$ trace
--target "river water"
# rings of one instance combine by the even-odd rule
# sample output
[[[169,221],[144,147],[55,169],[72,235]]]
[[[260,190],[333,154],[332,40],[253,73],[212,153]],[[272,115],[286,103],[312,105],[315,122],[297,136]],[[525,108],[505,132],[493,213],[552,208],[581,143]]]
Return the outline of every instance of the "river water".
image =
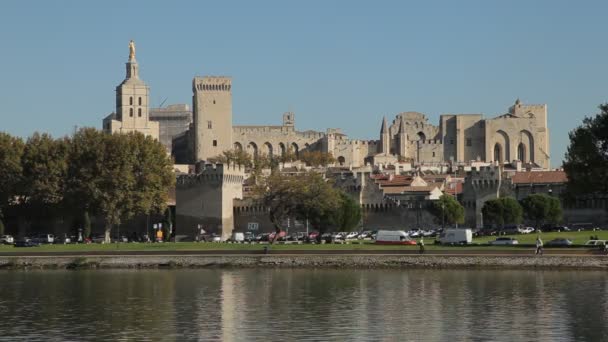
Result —
[[[323,341],[608,341],[608,273],[593,271],[401,270],[348,270],[231,269],[227,270],[131,270],[39,271],[0,271],[0,340],[13,341]]]

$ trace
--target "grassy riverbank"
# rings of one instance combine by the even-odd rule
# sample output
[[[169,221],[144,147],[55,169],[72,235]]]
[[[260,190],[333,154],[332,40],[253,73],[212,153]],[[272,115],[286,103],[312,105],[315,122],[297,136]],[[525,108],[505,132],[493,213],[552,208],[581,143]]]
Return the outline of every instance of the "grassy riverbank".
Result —
[[[268,244],[246,244],[212,243],[181,242],[179,243],[128,243],[94,244],[44,245],[30,248],[18,248],[6,245],[0,245],[0,252],[6,253],[17,252],[76,252],[131,251],[165,251],[169,252],[188,251],[230,251],[236,250],[245,251],[260,251]],[[376,245],[368,241],[362,242],[357,241],[347,244],[274,244],[270,248],[275,251],[303,250],[310,251],[323,251],[327,250],[362,251],[368,250],[372,251],[391,250],[417,250],[418,246],[402,246]],[[518,250],[528,247],[518,246],[488,246],[487,242],[495,239],[497,237],[483,237],[474,239],[474,245],[468,246],[446,246],[434,245],[432,238],[425,238],[425,246],[427,250],[476,250],[493,251]],[[608,231],[586,232],[541,233],[541,237],[546,242],[556,238],[569,238],[576,244],[583,245],[591,235],[597,235],[599,239],[608,239]],[[534,244],[537,234],[528,234],[526,235],[515,235],[520,244]]]

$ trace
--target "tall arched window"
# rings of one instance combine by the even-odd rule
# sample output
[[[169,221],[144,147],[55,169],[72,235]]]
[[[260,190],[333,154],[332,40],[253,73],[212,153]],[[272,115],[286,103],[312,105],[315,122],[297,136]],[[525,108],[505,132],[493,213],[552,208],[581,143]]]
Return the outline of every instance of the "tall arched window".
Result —
[[[129,100],[129,104],[132,105],[133,105],[133,97],[130,97]]]
[[[133,108],[131,108],[129,109],[130,117],[133,117]]]
[[[142,103],[142,99],[143,98],[139,97],[138,102],[138,103],[141,107]]]
[[[522,162],[524,162],[526,161],[525,157],[526,159],[525,153],[526,153],[525,149],[525,145],[522,143],[521,142],[518,146],[517,152],[518,160]]]
[[[142,115],[142,109],[140,108],[138,108],[138,117],[141,117]]]
[[[500,144],[496,143],[494,149],[494,161],[501,162],[502,162],[502,149],[500,145]]]

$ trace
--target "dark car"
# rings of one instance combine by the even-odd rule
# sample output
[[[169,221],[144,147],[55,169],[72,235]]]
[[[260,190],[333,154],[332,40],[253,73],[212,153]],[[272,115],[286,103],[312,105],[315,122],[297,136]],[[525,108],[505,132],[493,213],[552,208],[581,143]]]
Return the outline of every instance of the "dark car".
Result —
[[[23,239],[15,241],[14,246],[15,247],[35,247],[39,246],[39,244],[31,241],[32,240],[26,239]]]
[[[547,247],[567,247],[572,245],[574,243],[570,240],[565,238],[557,238],[545,243],[546,248]]]

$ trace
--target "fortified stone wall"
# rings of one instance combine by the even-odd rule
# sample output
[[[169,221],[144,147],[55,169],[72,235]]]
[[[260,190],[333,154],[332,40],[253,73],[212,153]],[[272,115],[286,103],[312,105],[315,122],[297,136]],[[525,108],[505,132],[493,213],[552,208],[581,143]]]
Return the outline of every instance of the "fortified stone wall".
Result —
[[[196,227],[200,224],[207,233],[216,233],[221,235],[223,239],[229,238],[234,228],[234,219],[233,215],[234,199],[243,198],[242,187],[244,179],[244,168],[236,165],[208,164],[199,163],[195,174],[179,176],[177,180],[176,191],[176,234],[194,237],[198,232]]]

